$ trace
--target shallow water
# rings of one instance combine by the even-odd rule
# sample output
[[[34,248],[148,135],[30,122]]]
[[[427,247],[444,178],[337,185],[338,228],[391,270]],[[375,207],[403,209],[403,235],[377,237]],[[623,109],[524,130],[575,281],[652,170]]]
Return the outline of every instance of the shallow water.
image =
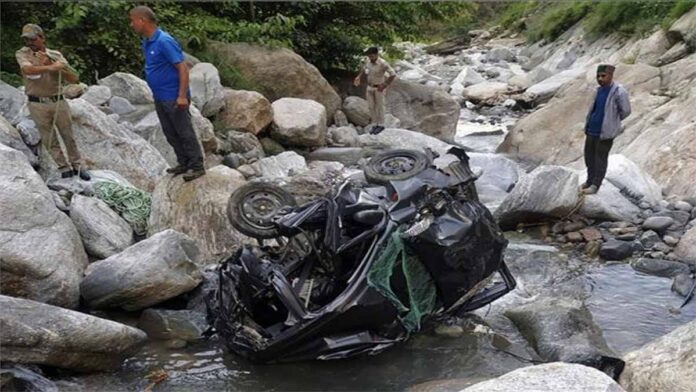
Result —
[[[528,363],[500,350],[524,353],[520,347],[512,345],[502,336],[489,330],[468,330],[456,337],[439,336],[429,327],[406,342],[373,357],[323,362],[317,361],[276,365],[256,365],[236,356],[225,353],[218,341],[207,341],[182,349],[167,349],[161,342],[153,341],[147,344],[136,357],[129,359],[117,373],[65,378],[60,384],[65,390],[142,390],[148,386],[147,374],[164,369],[168,377],[153,390],[183,391],[248,390],[403,390],[413,385],[435,380],[461,379],[457,387],[498,376]],[[592,290],[587,303],[610,346],[620,354],[624,354],[696,318],[696,302],[692,302],[678,313],[673,310],[681,305],[683,299],[670,291],[671,280],[640,274],[624,263],[592,266],[585,276]]]

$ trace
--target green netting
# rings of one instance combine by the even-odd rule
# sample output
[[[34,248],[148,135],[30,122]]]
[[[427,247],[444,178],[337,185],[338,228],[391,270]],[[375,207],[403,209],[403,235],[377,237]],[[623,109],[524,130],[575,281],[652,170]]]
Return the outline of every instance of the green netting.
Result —
[[[120,214],[122,218],[130,224],[136,234],[144,236],[147,232],[147,226],[151,208],[151,197],[149,193],[113,182],[103,181],[96,184],[94,188],[96,196],[103,201]]]
[[[410,333],[419,330],[422,318],[435,310],[436,300],[436,287],[430,275],[422,263],[413,255],[408,253],[401,237],[401,232],[397,230],[391,236],[388,242],[368,273],[368,285],[373,287],[392,302],[401,314],[400,319],[403,325]],[[402,303],[391,287],[390,280],[396,269],[400,267],[406,281],[408,298],[408,306]]]

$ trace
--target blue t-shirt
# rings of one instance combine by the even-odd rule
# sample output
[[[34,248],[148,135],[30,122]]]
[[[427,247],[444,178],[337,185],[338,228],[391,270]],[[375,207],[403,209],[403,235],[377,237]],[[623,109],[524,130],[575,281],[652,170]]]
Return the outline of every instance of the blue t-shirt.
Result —
[[[142,46],[145,59],[145,74],[146,80],[152,91],[155,101],[165,101],[176,100],[179,89],[179,78],[177,69],[174,65],[183,62],[184,58],[182,50],[179,44],[172,36],[158,28],[153,36],[142,41]],[[190,92],[186,95],[190,96]]]
[[[586,127],[586,133],[589,135],[598,137],[601,135],[602,125],[604,117],[605,106],[607,98],[611,89],[611,85],[607,86],[603,86],[598,88],[596,97],[593,109]]]

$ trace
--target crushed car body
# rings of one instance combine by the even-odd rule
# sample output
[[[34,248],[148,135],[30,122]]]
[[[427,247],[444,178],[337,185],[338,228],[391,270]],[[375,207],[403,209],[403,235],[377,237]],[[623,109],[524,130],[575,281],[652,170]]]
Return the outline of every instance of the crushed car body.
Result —
[[[426,318],[470,311],[490,303],[515,288],[515,281],[504,263],[503,256],[507,243],[490,212],[478,199],[466,152],[453,147],[448,153],[458,158],[444,169],[437,169],[432,164],[433,155],[411,150],[393,150],[375,155],[364,170],[366,181],[347,180],[327,196],[296,207],[293,198],[280,187],[265,183],[248,183],[233,193],[228,204],[228,216],[236,229],[259,240],[259,246],[245,246],[218,267],[219,284],[207,297],[209,323],[231,351],[257,362],[269,363],[314,359],[338,359],[363,354],[376,354],[416,333]]]

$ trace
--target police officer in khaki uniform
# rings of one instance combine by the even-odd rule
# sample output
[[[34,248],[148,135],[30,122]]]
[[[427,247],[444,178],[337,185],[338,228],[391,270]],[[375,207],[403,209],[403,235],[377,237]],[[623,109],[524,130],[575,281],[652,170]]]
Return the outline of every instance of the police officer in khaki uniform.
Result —
[[[396,74],[391,66],[383,59],[379,55],[379,49],[376,47],[371,47],[365,51],[366,58],[363,63],[360,72],[355,78],[354,83],[356,87],[360,85],[362,76],[367,74],[367,82],[366,97],[370,113],[371,121],[376,124],[370,133],[377,133],[384,129],[385,103],[385,90],[392,82],[395,78]]]
[[[57,164],[63,178],[79,175],[82,180],[90,180],[90,174],[81,167],[82,159],[73,136],[70,108],[62,95],[62,84],[78,82],[79,77],[60,52],[46,48],[44,33],[40,26],[33,24],[28,24],[23,27],[21,36],[24,40],[25,46],[16,52],[16,58],[19,64],[25,83],[25,92],[28,97],[28,107],[30,114],[41,134],[42,144],[49,152]],[[63,142],[67,151],[67,158],[60,146],[59,137]]]

